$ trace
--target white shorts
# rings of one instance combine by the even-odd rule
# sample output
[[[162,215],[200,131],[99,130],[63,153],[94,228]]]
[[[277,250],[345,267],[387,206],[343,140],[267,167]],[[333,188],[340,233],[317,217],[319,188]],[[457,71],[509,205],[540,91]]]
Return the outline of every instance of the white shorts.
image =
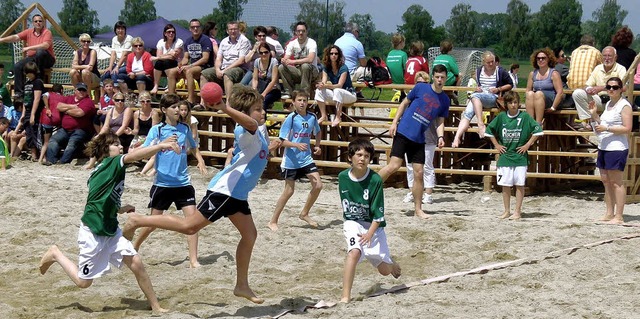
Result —
[[[378,228],[371,239],[370,247],[368,246],[362,247],[360,243],[360,238],[359,234],[366,234],[371,224],[371,223],[363,221],[359,222],[348,220],[343,223],[343,231],[347,244],[347,252],[357,248],[361,253],[358,263],[362,261],[366,258],[374,267],[378,267],[383,262],[389,264],[394,264],[391,259],[384,228]]]
[[[82,279],[95,279],[110,271],[110,263],[119,269],[122,265],[123,256],[135,256],[137,253],[131,242],[122,236],[121,228],[118,228],[116,235],[112,237],[95,235],[87,226],[81,224],[78,234],[79,257],[78,266],[78,276]]]
[[[527,167],[525,166],[518,166],[514,167],[497,167],[497,184],[501,186],[511,187],[512,186],[525,186]]]

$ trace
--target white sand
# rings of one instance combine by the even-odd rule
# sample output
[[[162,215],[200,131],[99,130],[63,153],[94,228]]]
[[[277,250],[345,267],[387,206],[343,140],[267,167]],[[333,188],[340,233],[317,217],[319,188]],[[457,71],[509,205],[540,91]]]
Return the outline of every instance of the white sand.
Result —
[[[502,210],[502,194],[483,194],[479,183],[437,187],[434,204],[425,206],[432,219],[423,221],[413,217],[412,204],[402,204],[406,189],[385,189],[389,245],[395,259],[402,265],[403,275],[398,279],[380,276],[366,261],[358,266],[353,292],[353,303],[284,317],[329,318],[521,318],[635,318],[640,309],[638,298],[640,270],[639,238],[619,240],[589,248],[555,254],[555,258],[543,259],[548,254],[563,249],[640,233],[640,228],[597,225],[594,221],[605,211],[601,193],[574,190],[525,198],[523,221],[498,220]],[[325,187],[311,214],[322,226],[312,230],[297,218],[309,189],[308,182],[298,183],[296,192],[281,217],[280,231],[273,233],[266,226],[283,185],[280,180],[263,180],[249,198],[259,235],[250,270],[252,288],[267,301],[259,306],[232,295],[235,280],[235,249],[239,235],[228,220],[221,220],[200,232],[200,269],[188,269],[185,236],[166,231],[156,231],[142,247],[141,253],[162,306],[173,310],[164,318],[263,317],[275,315],[287,308],[296,308],[322,300],[337,301],[340,295],[345,244],[342,234],[342,222],[335,179],[325,178]],[[4,244],[0,249],[0,318],[144,318],[151,315],[145,298],[127,269],[117,270],[99,279],[88,289],[77,289],[58,265],[54,264],[46,275],[40,276],[36,265],[50,244],[57,244],[73,260],[77,260],[76,236],[85,201],[88,172],[75,165],[46,167],[28,162],[17,162],[15,167],[0,175],[4,180],[0,197],[1,239]],[[531,262],[485,273],[456,277],[446,282],[418,286],[402,292],[370,298],[363,296],[398,285],[520,258]],[[123,202],[135,205],[140,213],[145,213],[152,179],[128,174]],[[192,180],[199,199],[205,192],[209,179],[192,170]],[[640,204],[626,205],[626,221],[640,227]],[[587,186],[601,191],[602,187],[596,183]]]

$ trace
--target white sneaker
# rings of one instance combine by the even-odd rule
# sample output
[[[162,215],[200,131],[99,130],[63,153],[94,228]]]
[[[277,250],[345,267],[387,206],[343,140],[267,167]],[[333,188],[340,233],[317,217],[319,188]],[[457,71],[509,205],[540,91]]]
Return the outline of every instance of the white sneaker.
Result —
[[[433,202],[432,195],[428,194],[424,193],[426,194],[423,194],[422,201],[423,204],[432,204]]]
[[[283,94],[281,97],[281,99],[286,99],[284,100],[289,99],[292,97],[288,94]]]
[[[414,201],[414,198],[412,193],[410,192],[404,197],[403,202],[404,203],[410,203]]]

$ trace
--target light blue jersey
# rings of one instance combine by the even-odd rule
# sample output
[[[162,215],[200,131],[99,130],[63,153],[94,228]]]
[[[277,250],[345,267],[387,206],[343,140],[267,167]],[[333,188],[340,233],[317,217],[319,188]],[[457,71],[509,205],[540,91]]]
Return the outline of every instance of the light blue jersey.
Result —
[[[285,152],[282,160],[281,167],[285,169],[298,169],[309,165],[313,163],[312,152],[313,149],[310,144],[312,135],[315,136],[320,132],[320,127],[315,114],[308,113],[304,116],[294,112],[287,116],[281,127],[279,137],[283,140],[287,140],[293,143],[303,143],[308,145],[307,151],[302,151],[294,147],[289,147],[285,148]]]
[[[257,131],[252,134],[240,125],[236,125],[234,132],[235,139],[234,146],[234,153],[231,163],[220,172],[214,176],[208,186],[208,190],[217,193],[223,194],[239,200],[247,200],[249,192],[255,188],[266,166],[268,159],[268,139],[261,132]]]
[[[164,187],[179,187],[191,185],[187,167],[187,151],[198,146],[193,138],[191,130],[186,124],[180,123],[175,127],[165,123],[160,123],[151,128],[144,143],[145,147],[165,140],[175,134],[177,137],[177,142],[181,149],[180,155],[171,150],[165,150],[161,151],[156,154],[155,168],[157,172],[154,183],[154,185]]]

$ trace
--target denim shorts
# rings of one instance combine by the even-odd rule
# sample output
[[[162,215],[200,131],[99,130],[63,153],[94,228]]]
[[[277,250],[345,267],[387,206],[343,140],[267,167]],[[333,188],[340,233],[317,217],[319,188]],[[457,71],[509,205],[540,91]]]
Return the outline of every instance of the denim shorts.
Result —
[[[496,106],[497,95],[490,93],[478,92],[480,93],[475,93],[471,94],[471,99],[475,98],[479,99],[484,109],[485,108],[492,108]],[[473,105],[470,100],[463,113],[463,116],[469,120],[470,120],[474,117],[475,113],[473,107]]]

